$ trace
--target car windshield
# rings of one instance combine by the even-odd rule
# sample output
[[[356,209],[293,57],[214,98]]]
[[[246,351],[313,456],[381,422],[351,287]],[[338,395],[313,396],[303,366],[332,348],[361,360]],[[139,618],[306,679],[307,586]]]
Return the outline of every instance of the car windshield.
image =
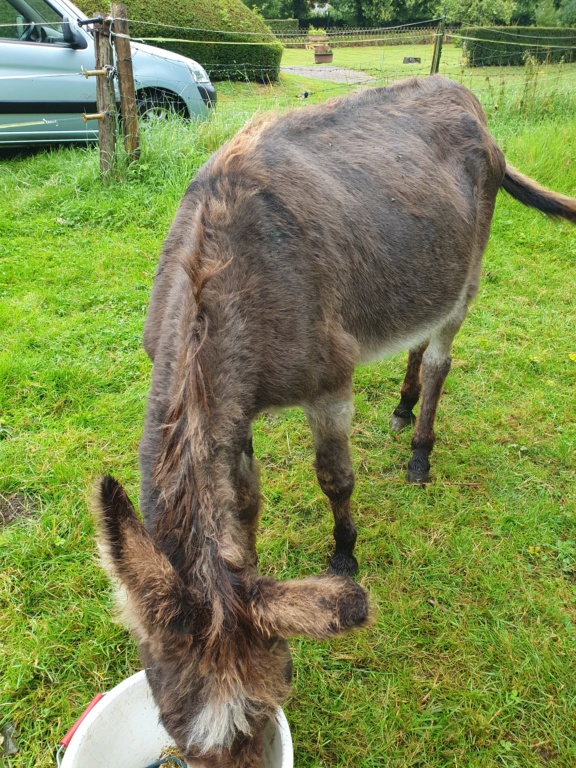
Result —
[[[0,0],[0,37],[4,39],[19,40],[36,42],[59,43],[64,42],[62,30],[62,16],[43,0]]]

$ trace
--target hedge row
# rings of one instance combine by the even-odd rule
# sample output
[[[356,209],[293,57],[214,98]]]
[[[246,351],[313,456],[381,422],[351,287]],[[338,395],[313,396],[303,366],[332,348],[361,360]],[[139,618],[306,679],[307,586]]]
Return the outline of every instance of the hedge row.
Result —
[[[297,33],[299,30],[299,19],[267,19],[266,23],[274,33]]]
[[[283,48],[279,42],[246,44],[246,37],[241,40],[212,34],[194,33],[195,40],[208,40],[212,42],[179,42],[167,40],[161,43],[150,43],[196,60],[204,67],[212,81],[224,81],[228,80],[261,82],[278,81]],[[130,35],[137,38],[138,31]],[[145,36],[141,29],[140,35]],[[164,38],[170,37],[163,33]]]
[[[540,63],[549,62],[572,61],[576,60],[576,29],[543,27],[498,27],[494,28],[472,27],[464,27],[460,31],[465,56],[469,67],[523,65],[528,55]]]
[[[212,80],[251,80],[263,82],[277,80],[279,76],[282,48],[265,23],[239,0],[173,0],[169,3],[159,0],[127,0],[130,37],[137,39],[144,39],[151,44],[189,57],[200,63],[207,71]],[[82,10],[90,16],[109,5],[109,0],[82,0]],[[160,41],[146,38],[163,38]]]

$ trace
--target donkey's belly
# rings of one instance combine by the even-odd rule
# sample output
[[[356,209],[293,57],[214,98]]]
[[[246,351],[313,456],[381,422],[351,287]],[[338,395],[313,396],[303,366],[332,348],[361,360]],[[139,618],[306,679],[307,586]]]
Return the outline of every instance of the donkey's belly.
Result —
[[[431,335],[437,326],[430,326],[425,328],[421,328],[411,334],[390,338],[380,341],[372,340],[360,344],[360,357],[358,361],[359,364],[365,364],[386,358],[403,351],[416,348],[429,339]]]
[[[437,301],[429,304],[427,308],[421,305],[418,312],[398,312],[394,314],[376,310],[370,318],[371,322],[358,326],[353,334],[357,339],[359,350],[359,363],[363,364],[386,358],[403,351],[416,348],[431,339],[434,333],[448,323],[459,326],[466,314],[468,304],[475,291],[472,285],[472,281],[468,279],[460,284],[459,291],[455,285],[451,296],[446,296],[444,301]]]

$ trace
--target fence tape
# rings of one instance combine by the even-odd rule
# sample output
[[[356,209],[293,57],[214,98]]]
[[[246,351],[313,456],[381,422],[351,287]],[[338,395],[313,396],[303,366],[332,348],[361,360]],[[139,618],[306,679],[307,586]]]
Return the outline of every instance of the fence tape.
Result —
[[[41,121],[29,122],[16,123],[8,124],[1,124],[0,127],[1,130],[21,127],[25,127],[43,125],[47,125],[58,124],[59,120],[52,120],[42,119]]]
[[[203,28],[185,27],[157,22],[144,21],[135,19],[114,18],[110,21],[125,21],[129,24],[138,24],[152,26],[169,29],[177,29],[182,31],[209,32],[215,34],[252,35],[259,36],[270,36],[275,37],[277,34],[283,37],[295,36],[296,37],[304,37],[308,34],[307,30],[301,30],[297,32],[253,32],[207,29]],[[334,34],[366,34],[384,32],[413,28],[418,26],[431,25],[440,21],[440,17],[414,23],[389,27],[356,28],[352,29],[338,28],[335,27],[331,28]],[[327,34],[331,34],[330,29]]]
[[[42,74],[20,75],[12,75],[0,76],[0,80],[12,80],[29,79],[52,78],[76,76],[83,76],[83,72],[75,72],[73,73],[64,73]]]
[[[524,42],[524,43],[507,40],[500,40],[485,38],[470,37],[457,34],[451,34],[452,37],[457,37],[462,40],[468,40],[481,42],[485,42],[491,44],[501,44],[509,46],[510,45],[526,48],[541,48],[546,50],[550,49],[573,50],[576,46],[562,46],[546,44],[541,44],[533,42]]]

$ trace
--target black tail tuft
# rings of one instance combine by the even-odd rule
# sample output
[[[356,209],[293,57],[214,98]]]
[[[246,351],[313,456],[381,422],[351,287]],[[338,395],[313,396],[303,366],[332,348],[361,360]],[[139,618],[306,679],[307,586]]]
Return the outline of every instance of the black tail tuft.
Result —
[[[119,559],[123,546],[123,522],[130,521],[137,517],[134,508],[121,484],[110,476],[103,476],[97,480],[95,488],[95,501],[93,509],[102,542],[106,544],[115,559]]]
[[[129,518],[134,514],[134,509],[124,489],[119,482],[115,480],[112,476],[104,476],[99,479],[96,490],[103,516],[107,521],[113,519],[117,520]]]

